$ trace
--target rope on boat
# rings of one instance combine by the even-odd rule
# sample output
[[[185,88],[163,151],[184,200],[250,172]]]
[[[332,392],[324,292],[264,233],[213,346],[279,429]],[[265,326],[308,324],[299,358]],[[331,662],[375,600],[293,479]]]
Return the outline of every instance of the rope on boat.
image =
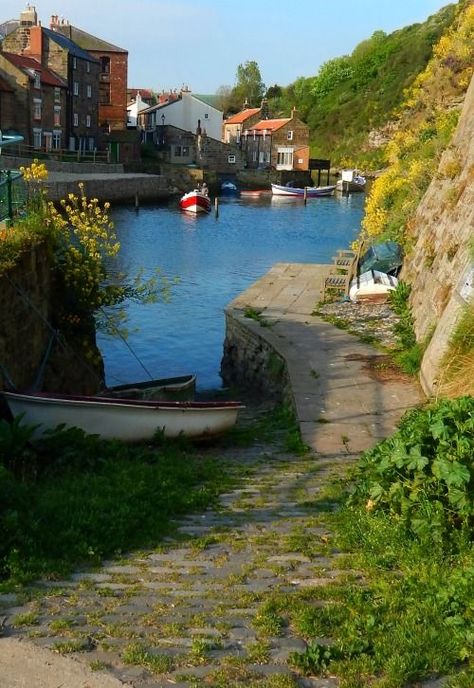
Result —
[[[107,320],[114,331],[120,338],[123,342],[131,354],[142,368],[147,375],[149,376],[150,380],[153,380],[153,376],[130,346],[126,339],[120,331],[114,324],[103,308],[100,308],[102,314]]]

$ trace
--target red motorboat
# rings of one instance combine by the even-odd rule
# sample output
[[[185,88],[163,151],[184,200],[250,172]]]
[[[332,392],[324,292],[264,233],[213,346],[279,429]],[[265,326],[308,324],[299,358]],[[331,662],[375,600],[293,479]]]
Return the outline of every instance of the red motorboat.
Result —
[[[181,209],[188,212],[197,213],[201,212],[208,213],[211,211],[211,202],[207,193],[203,193],[200,189],[196,189],[187,193],[180,199],[179,204]]]

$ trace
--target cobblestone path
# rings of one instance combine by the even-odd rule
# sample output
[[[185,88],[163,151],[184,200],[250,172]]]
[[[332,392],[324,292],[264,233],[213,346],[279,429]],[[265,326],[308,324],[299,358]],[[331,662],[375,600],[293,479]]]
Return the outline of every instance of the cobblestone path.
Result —
[[[176,523],[176,536],[154,551],[136,552],[104,563],[100,571],[77,573],[70,580],[41,584],[27,603],[6,610],[9,635],[28,636],[35,643],[69,655],[97,670],[105,670],[125,683],[142,688],[173,685],[191,688],[201,686],[259,686],[267,688],[289,688],[299,686],[330,688],[337,685],[336,679],[306,679],[291,670],[290,654],[306,649],[304,638],[291,626],[284,611],[274,603],[276,598],[285,600],[289,610],[302,594],[318,603],[318,587],[351,574],[338,568],[338,553],[332,549],[324,513],[335,508],[322,491],[335,465],[311,455],[297,458],[272,449],[256,448],[229,459],[229,469],[246,473],[239,488],[221,496],[219,509],[191,515]]]

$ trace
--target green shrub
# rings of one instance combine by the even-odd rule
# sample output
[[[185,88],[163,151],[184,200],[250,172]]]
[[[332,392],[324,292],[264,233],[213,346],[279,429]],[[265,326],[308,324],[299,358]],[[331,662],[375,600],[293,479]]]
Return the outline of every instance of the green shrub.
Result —
[[[351,498],[353,504],[366,503],[367,509],[382,509],[396,516],[410,531],[423,540],[449,543],[452,534],[456,531],[471,535],[474,523],[474,496],[472,487],[474,483],[474,397],[462,397],[455,400],[444,400],[425,409],[412,411],[405,415],[396,433],[362,456],[356,472],[354,491]]]

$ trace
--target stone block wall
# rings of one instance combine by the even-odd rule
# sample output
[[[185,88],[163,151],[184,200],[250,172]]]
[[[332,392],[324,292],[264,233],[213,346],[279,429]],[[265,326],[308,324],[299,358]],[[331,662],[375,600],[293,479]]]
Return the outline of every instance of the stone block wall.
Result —
[[[221,376],[226,387],[234,385],[250,390],[255,394],[258,389],[263,396],[274,398],[279,401],[284,401],[291,404],[293,398],[285,361],[265,339],[258,334],[258,325],[249,320],[244,325],[240,320],[239,310],[229,309],[225,311],[226,325],[226,333],[223,358],[221,364]]]
[[[433,179],[413,219],[412,226],[414,245],[405,262],[402,278],[412,285],[411,307],[414,317],[416,334],[419,341],[429,341],[422,363],[421,380],[425,393],[434,394],[442,376],[443,358],[449,348],[449,340],[468,303],[472,303],[474,297],[474,78],[466,96],[458,125],[451,144],[442,156],[437,174]]]
[[[49,251],[45,245],[39,245],[24,252],[14,268],[0,275],[0,357],[0,390],[8,387],[5,370],[17,389],[27,389],[34,383],[47,349],[54,323],[55,301],[56,297]],[[94,393],[101,387],[103,380],[102,361],[94,367],[88,363],[79,343],[67,343],[62,339],[55,342],[49,357],[41,389],[69,393]],[[95,346],[95,335],[92,329],[89,334],[89,348],[98,352]]]

